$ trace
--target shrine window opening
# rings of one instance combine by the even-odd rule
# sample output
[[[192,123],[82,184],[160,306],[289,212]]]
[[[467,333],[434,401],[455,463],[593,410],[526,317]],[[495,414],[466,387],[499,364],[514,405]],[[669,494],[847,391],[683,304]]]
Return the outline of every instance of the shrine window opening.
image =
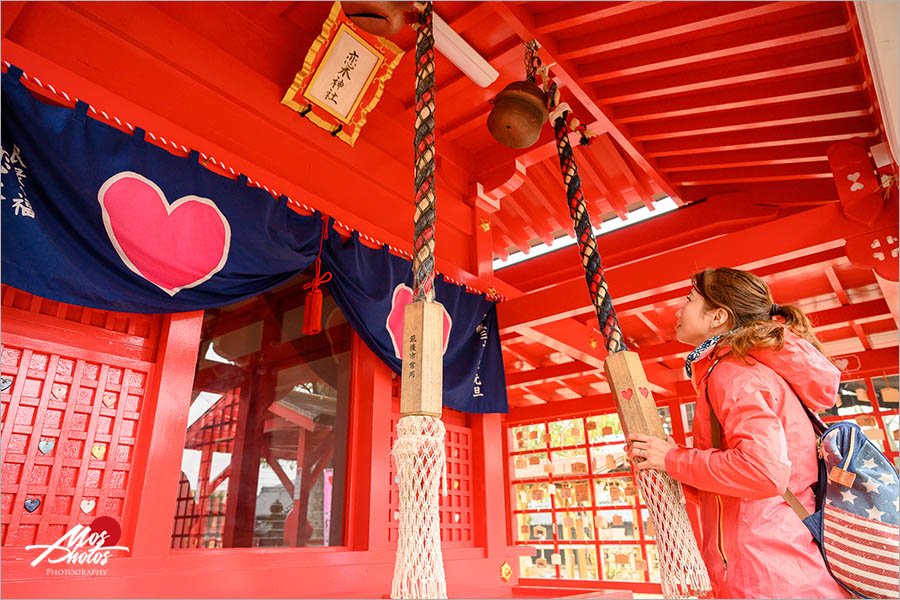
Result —
[[[585,417],[510,424],[507,428],[509,455],[509,482],[513,544],[535,548],[534,555],[520,556],[520,577],[527,579],[592,580],[636,583],[643,591],[653,591],[648,587],[661,581],[653,529],[625,453],[624,438],[617,414],[608,409],[602,413]],[[900,417],[898,411],[898,374],[855,378],[847,375],[840,385],[837,402],[833,408],[819,413],[826,424],[854,420],[899,469],[898,442],[900,435]],[[658,408],[665,429],[680,445],[693,446],[693,425],[696,405],[693,398],[680,398]]]
[[[352,330],[328,292],[323,288],[322,331],[315,335],[303,335],[305,273],[272,290],[229,306],[206,310],[190,406],[171,548],[290,547],[342,546],[343,540]]]
[[[900,439],[900,417],[898,417],[898,375],[893,374],[843,381],[840,386],[837,400],[835,406],[828,410],[818,413],[828,425],[839,421],[852,419],[860,426],[869,439],[893,461],[895,467],[900,468],[900,458],[898,458],[898,439]]]
[[[585,417],[511,426],[507,429],[510,452],[511,498],[514,544],[535,547],[535,555],[520,557],[521,577],[656,583],[660,582],[660,569],[653,529],[647,508],[640,496],[625,451],[625,438],[615,411]],[[672,434],[671,407],[658,407],[666,432]]]

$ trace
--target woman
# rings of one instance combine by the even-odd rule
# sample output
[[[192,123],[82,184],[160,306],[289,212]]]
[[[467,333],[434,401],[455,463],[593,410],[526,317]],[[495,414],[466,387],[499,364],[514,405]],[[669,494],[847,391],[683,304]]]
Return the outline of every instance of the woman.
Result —
[[[816,436],[800,400],[815,412],[833,406],[841,372],[824,356],[804,313],[795,307],[774,305],[767,285],[752,273],[726,268],[705,270],[692,276],[693,288],[677,314],[676,339],[696,347],[687,357],[686,370],[698,392],[693,426],[694,448],[678,447],[671,437],[666,440],[644,435],[629,435],[629,455],[636,470],[659,469],[684,484],[687,498],[700,506],[700,546],[716,598],[845,598],[849,596],[830,576],[811,534],[780,494],[789,488],[809,511],[815,510],[812,486],[817,480]],[[721,424],[721,449],[715,448],[711,426],[711,407]]]

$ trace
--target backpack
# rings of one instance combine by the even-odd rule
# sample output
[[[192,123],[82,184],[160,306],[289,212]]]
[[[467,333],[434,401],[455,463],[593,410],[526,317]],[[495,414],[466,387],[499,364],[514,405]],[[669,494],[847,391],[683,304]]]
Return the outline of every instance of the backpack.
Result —
[[[815,512],[809,513],[788,488],[782,496],[809,530],[817,543],[830,574],[844,589],[861,598],[900,598],[898,557],[900,558],[898,503],[900,477],[890,461],[854,422],[844,421],[828,426],[800,400],[817,436],[819,478],[814,486]],[[721,449],[721,425],[709,401],[708,393],[709,377],[721,358],[710,367],[707,376],[706,398],[710,406],[711,435],[714,448]],[[800,397],[785,379],[795,396]]]

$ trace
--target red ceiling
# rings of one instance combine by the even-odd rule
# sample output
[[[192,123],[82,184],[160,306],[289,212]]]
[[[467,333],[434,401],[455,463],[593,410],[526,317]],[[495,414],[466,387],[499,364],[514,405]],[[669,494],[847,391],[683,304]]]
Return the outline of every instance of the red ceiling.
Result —
[[[660,398],[685,392],[679,357],[689,349],[673,341],[673,316],[692,271],[717,264],[752,267],[771,283],[777,300],[811,310],[831,354],[862,353],[896,373],[897,358],[877,351],[897,346],[897,284],[877,279],[871,264],[848,258],[844,240],[897,226],[896,199],[873,227],[848,220],[842,212],[825,153],[832,142],[858,136],[870,145],[883,141],[880,112],[852,2],[664,2],[437,2],[434,9],[501,73],[490,88],[479,88],[438,53],[437,129],[440,269],[483,288],[494,286],[510,298],[499,309],[513,407],[603,395],[601,349],[576,250],[571,247],[492,273],[489,262],[571,232],[551,128],[528,150],[512,150],[495,143],[485,127],[491,99],[508,83],[523,78],[523,41],[535,38],[574,113],[597,134],[590,146],[575,149],[594,225],[669,195],[684,208],[599,239],[625,336],[640,353]],[[409,247],[412,213],[413,31],[407,28],[393,39],[406,52],[354,148],[338,142],[279,103],[332,6],[327,2],[3,2],[4,59],[119,116],[217,156],[242,171],[395,246]],[[478,186],[500,205],[496,213],[477,201]]]

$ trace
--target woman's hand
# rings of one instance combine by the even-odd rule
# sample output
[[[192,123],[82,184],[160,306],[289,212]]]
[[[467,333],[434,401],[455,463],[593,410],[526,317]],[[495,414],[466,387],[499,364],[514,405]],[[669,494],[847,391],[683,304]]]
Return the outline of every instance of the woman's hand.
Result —
[[[677,447],[675,440],[670,436],[665,440],[650,435],[638,434],[630,434],[626,439],[628,446],[627,453],[636,471],[644,469],[655,469],[666,473],[665,460],[666,454],[673,448]]]

